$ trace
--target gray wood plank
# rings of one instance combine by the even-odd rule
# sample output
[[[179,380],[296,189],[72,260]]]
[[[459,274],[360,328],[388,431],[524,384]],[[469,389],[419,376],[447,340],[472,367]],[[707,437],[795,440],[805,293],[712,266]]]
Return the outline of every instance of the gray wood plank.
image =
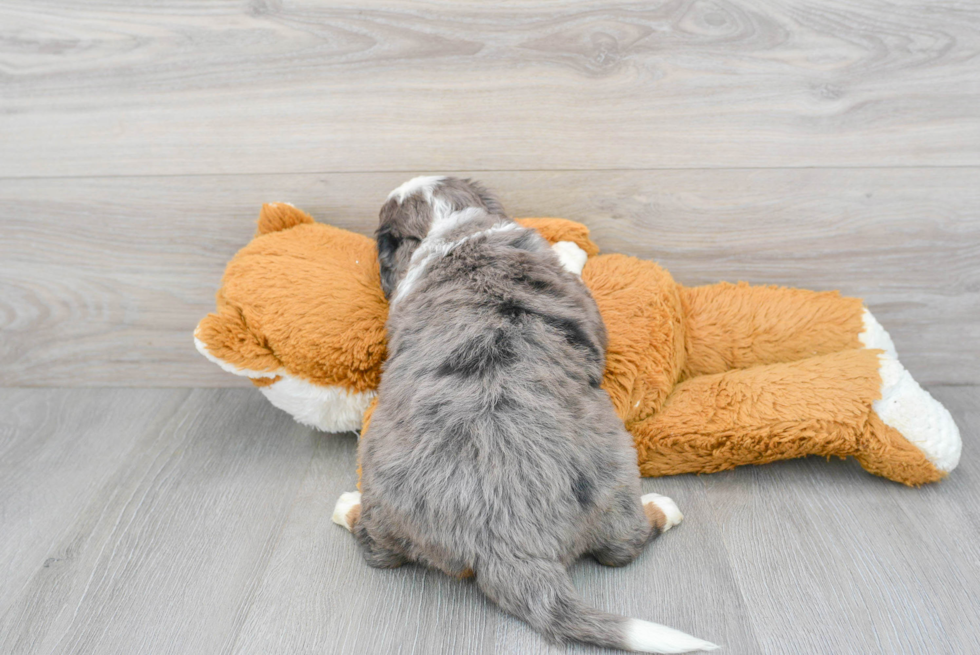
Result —
[[[865,473],[855,463],[812,459],[742,469],[704,477],[729,557],[764,652],[773,654],[798,653],[955,653],[980,652],[980,641],[973,618],[980,614],[977,528],[961,502],[963,495],[976,496],[978,466],[973,451],[977,442],[976,388],[938,388],[935,394],[948,405],[965,433],[964,461],[946,482],[912,490]]]
[[[343,492],[356,487],[356,439],[349,435],[319,435],[313,462],[234,649],[238,654],[302,653],[460,653],[598,653],[607,651],[579,644],[558,647],[548,644],[536,633],[486,600],[474,584],[413,566],[381,571],[366,567],[350,534],[330,522],[334,501]],[[758,649],[746,609],[727,563],[726,554],[710,515],[702,482],[694,476],[644,481],[644,488],[673,495],[686,514],[687,522],[651,545],[637,563],[615,570],[585,560],[573,568],[574,583],[588,601],[606,610],[659,621],[725,644],[729,653],[755,653]]]
[[[980,165],[980,126],[975,109],[980,96],[980,9],[974,3],[862,0],[821,2],[673,2],[645,5],[548,1],[480,5],[452,2],[370,1],[346,5],[279,1],[134,3],[7,0],[0,9],[0,64],[5,74],[0,79],[0,177],[458,169],[487,170],[779,166]]]
[[[129,455],[94,459],[107,466],[99,491],[79,508],[64,485],[57,492],[65,508],[77,507],[71,516],[61,516],[63,530],[55,542],[39,544],[28,578],[0,618],[0,651],[7,653],[199,653],[208,655],[229,650],[277,540],[311,457],[311,433],[244,390],[195,390],[178,409],[171,402],[183,392],[155,390],[130,390],[106,393],[114,406],[106,410],[109,432],[131,429],[128,412],[141,409],[152,418],[146,406],[153,400],[170,401],[168,421],[155,429],[132,430],[133,444],[114,444]],[[44,477],[70,474],[71,465],[49,458],[33,462],[40,473],[22,477],[14,484],[27,491],[44,482]],[[63,419],[72,419],[78,407],[56,406]],[[34,504],[45,499],[26,498],[26,511],[42,511]],[[94,402],[83,410],[99,409]]]
[[[53,553],[67,528],[106,486],[140,441],[160,429],[190,392],[186,390],[153,391],[76,389],[72,390],[44,390],[0,389],[0,575],[0,616],[38,569],[62,566],[62,561]]]
[[[522,653],[601,652],[585,645],[556,648],[484,599],[474,585],[413,566],[382,572],[363,565],[351,536],[328,520],[336,496],[355,485],[356,441],[351,435],[312,434],[243,390],[92,390],[0,389],[0,461],[3,504],[0,556],[10,577],[0,589],[0,651],[15,653],[356,653]],[[973,622],[980,609],[975,591],[980,584],[977,499],[980,470],[975,454],[980,416],[980,392],[973,386],[932,388],[960,423],[965,443],[962,465],[943,483],[911,490],[866,474],[851,462],[808,460],[741,469],[728,473],[643,480],[644,489],[675,497],[687,518],[629,567],[612,570],[586,561],[572,568],[576,585],[595,606],[680,627],[725,645],[725,653],[968,653],[980,649]]]
[[[513,216],[557,215],[585,222],[605,252],[623,252],[660,261],[683,283],[698,284],[724,279],[828,289],[863,297],[893,336],[908,368],[924,383],[972,383],[980,376],[980,168],[952,169],[618,171],[606,172],[469,172],[497,189]],[[378,208],[389,191],[412,174],[375,173],[371,174],[120,178],[73,180],[0,180],[0,385],[229,386],[248,384],[204,360],[193,348],[191,333],[198,320],[214,308],[214,296],[226,261],[251,238],[259,206],[266,201],[287,200],[312,212],[319,220],[367,234],[374,230]]]
[[[312,463],[236,643],[235,653],[279,653],[434,652],[493,653],[492,626],[498,620],[474,585],[455,581],[445,576],[410,566],[392,571],[380,571],[366,567],[350,534],[330,522],[334,503],[342,492],[356,487],[356,438],[353,434],[317,435],[317,439]]]
[[[942,496],[951,498],[956,504],[962,515],[955,518],[957,524],[965,519],[967,524],[964,528],[972,531],[974,542],[980,534],[980,455],[980,386],[961,386],[959,387],[939,387],[932,389],[932,393],[950,408],[960,428],[964,444],[961,464],[956,471],[943,485]],[[974,561],[974,567],[980,568],[980,558]]]

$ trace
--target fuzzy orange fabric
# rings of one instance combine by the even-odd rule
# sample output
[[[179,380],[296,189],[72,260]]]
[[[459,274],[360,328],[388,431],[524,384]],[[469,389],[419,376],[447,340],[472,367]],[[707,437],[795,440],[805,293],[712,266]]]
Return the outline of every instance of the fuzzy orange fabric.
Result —
[[[611,397],[618,414],[627,422],[651,415],[661,408],[680,377],[685,359],[685,328],[682,317],[682,306],[677,286],[668,272],[654,263],[623,255],[612,254],[589,258],[582,272],[582,279],[589,288],[597,304],[607,329],[608,338],[606,370],[603,385]]]
[[[858,336],[862,328],[862,303],[860,299],[841,297],[838,292],[818,292],[784,287],[722,283],[680,290],[686,328],[685,343],[687,354],[684,371],[685,378],[766,364],[791,361],[861,347]]]
[[[283,220],[283,205],[267,205],[260,218],[258,236],[230,260],[217,296],[218,312],[207,316],[199,325],[196,334],[213,355],[242,369],[274,373],[283,369],[314,384],[343,386],[356,391],[376,389],[386,354],[385,324],[388,305],[382,293],[374,241],[367,237],[319,223]]]
[[[586,226],[561,219],[520,219],[552,242],[573,241],[590,256],[581,275],[596,301],[610,335],[603,385],[635,440],[642,475],[709,472],[809,455],[854,457],[870,472],[913,486],[944,477],[913,444],[882,422],[872,408],[881,388],[877,351],[862,348],[858,336],[862,328],[862,301],[834,293],[728,283],[686,289],[655,263],[621,255],[599,255]],[[315,386],[370,393],[377,387],[386,353],[384,327],[388,309],[381,290],[374,242],[366,237],[318,223],[296,208],[281,204],[264,206],[255,238],[230,261],[217,296],[217,311],[203,319],[195,334],[210,355],[267,388],[280,384],[279,374],[291,376]],[[361,434],[366,439],[370,407]]]
[[[854,349],[783,363],[771,364],[690,378],[677,386],[660,412],[629,427],[636,440],[642,474],[654,476],[691,472],[715,472],[743,464],[758,464],[807,455],[854,457],[889,440],[880,421],[872,422],[872,403],[879,397],[878,350]],[[936,470],[914,446],[919,456],[908,476],[908,482],[921,482],[925,478],[938,479]]]

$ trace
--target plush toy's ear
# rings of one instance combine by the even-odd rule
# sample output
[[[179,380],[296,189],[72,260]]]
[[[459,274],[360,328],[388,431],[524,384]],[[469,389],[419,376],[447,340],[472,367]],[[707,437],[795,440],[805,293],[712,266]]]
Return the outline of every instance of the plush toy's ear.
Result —
[[[218,312],[208,314],[198,325],[194,334],[196,346],[199,352],[228,372],[252,378],[273,378],[281,367],[281,363],[269,349],[248,327],[240,311],[228,304],[223,303],[220,294]]]
[[[284,230],[305,223],[314,223],[314,219],[307,213],[287,203],[272,203],[263,205],[259,215],[256,236]]]
[[[563,241],[575,243],[590,257],[597,255],[599,251],[598,246],[590,239],[588,227],[580,223],[560,218],[522,218],[515,221],[524,227],[537,230],[546,240],[553,244]]]

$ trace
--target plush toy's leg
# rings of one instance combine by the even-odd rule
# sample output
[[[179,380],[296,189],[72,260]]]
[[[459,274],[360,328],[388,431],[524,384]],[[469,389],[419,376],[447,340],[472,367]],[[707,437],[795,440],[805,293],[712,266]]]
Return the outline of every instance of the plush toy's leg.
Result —
[[[890,467],[908,459],[898,454],[911,448],[911,459],[918,462],[922,454],[940,473],[947,473],[957,466],[961,446],[959,432],[947,410],[918,385],[901,365],[891,338],[859,299],[842,297],[835,292],[816,292],[798,289],[722,283],[703,287],[679,289],[685,316],[685,337],[686,359],[681,379],[692,380],[699,376],[769,364],[805,361],[809,358],[864,347],[867,358],[876,353],[878,387],[872,401],[873,412],[868,420],[873,438],[862,442],[864,448],[854,454],[867,469],[894,479],[919,480],[922,475],[890,471]]]
[[[725,470],[741,464],[759,464],[809,455],[855,457],[869,471],[912,486],[941,479],[950,469],[948,461],[932,459],[930,452],[915,441],[920,426],[887,423],[878,413],[884,378],[887,403],[891,394],[901,394],[900,403],[925,406],[921,397],[900,378],[896,387],[888,382],[892,374],[884,366],[880,375],[879,350],[855,349],[787,363],[769,365],[694,378],[679,384],[657,414],[627,426],[634,435],[642,475],[652,476]],[[944,409],[930,397],[933,416],[945,414],[929,423],[931,429],[956,430]]]
[[[861,347],[860,335],[865,328],[863,317],[865,311],[861,299],[842,297],[836,292],[821,292],[781,287],[723,283],[707,286],[679,289],[685,320],[685,341],[686,355],[683,377],[689,378],[759,365],[796,361],[807,358]]]
[[[881,389],[880,397],[873,402],[872,420],[879,422],[888,429],[889,440],[887,444],[889,452],[900,448],[910,451],[910,456],[919,457],[914,451],[921,452],[943,474],[950,472],[958,465],[961,452],[961,439],[958,428],[947,409],[920,386],[904,368],[895,355],[887,334],[881,331],[889,343],[880,345],[884,351],[879,358],[880,365]],[[887,477],[894,477],[888,472],[896,461],[894,455],[869,448],[857,456],[866,469]],[[896,441],[895,435],[905,438]]]

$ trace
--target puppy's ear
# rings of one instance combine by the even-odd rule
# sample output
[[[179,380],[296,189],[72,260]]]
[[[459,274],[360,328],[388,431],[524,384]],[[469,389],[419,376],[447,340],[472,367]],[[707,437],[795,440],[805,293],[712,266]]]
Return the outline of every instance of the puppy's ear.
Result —
[[[397,283],[398,277],[396,254],[402,240],[389,231],[388,226],[382,225],[379,229],[377,235],[377,248],[382,290],[389,301]]]
[[[502,216],[506,216],[504,209],[502,204],[495,194],[479,183],[469,178],[464,180],[478,196],[481,202],[488,213]]]

